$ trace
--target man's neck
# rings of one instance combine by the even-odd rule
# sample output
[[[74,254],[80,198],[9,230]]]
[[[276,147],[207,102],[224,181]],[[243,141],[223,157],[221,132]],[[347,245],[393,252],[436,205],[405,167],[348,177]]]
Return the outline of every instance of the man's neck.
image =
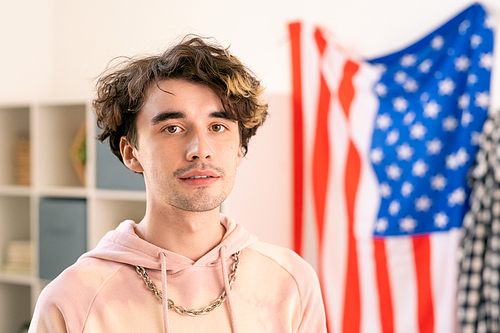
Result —
[[[207,212],[187,212],[175,209],[168,212],[157,212],[155,213],[147,212],[142,221],[137,225],[136,232],[139,237],[157,246],[182,255],[194,261],[196,261],[212,249],[219,244],[225,233],[225,228],[220,224],[219,213],[218,209]]]

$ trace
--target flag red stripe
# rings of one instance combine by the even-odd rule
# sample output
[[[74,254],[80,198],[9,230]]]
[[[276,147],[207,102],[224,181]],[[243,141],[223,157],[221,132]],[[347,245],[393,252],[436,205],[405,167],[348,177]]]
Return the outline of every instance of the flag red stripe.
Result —
[[[391,290],[387,262],[385,243],[383,239],[374,239],[374,255],[376,274],[376,279],[379,298],[379,313],[381,321],[382,332],[387,333],[394,333],[394,319]]]
[[[292,69],[293,81],[293,92],[292,96],[293,116],[293,179],[293,191],[294,195],[293,200],[293,248],[299,255],[302,254],[302,237],[303,215],[303,198],[304,194],[303,186],[304,168],[303,163],[304,159],[303,144],[303,124],[302,93],[301,56],[301,42],[300,38],[301,30],[301,24],[298,22],[289,24],[289,30],[291,38]]]
[[[328,187],[330,152],[330,147],[328,127],[328,120],[331,97],[330,91],[327,84],[322,71],[320,69],[320,84],[318,100],[315,137],[314,142],[312,161],[312,183],[314,203],[318,235],[319,240],[318,245],[319,249],[318,253],[322,253],[323,236],[326,208],[326,200]],[[315,37],[316,44],[322,58],[326,45],[326,41],[321,34],[320,30],[316,28]]]
[[[319,242],[319,253],[321,253],[322,247],[326,205],[326,199],[328,186],[329,170],[330,149],[328,127],[328,117],[331,95],[323,75],[321,75],[320,91],[318,100],[319,100],[317,116],[316,129],[313,152],[312,165],[312,182],[314,201]]]
[[[324,38],[320,29],[318,27],[315,31],[314,37],[318,48],[318,50],[321,56],[323,56],[326,48],[327,43],[325,38]]]
[[[323,247],[323,239],[326,210],[326,205],[329,175],[330,161],[330,143],[328,127],[328,121],[331,99],[331,94],[323,74],[320,69],[320,84],[319,88],[317,112],[315,137],[313,149],[311,177],[312,177],[312,188],[317,229],[318,241],[318,274],[321,285],[326,283],[323,279],[323,269],[322,265],[324,252]],[[318,28],[315,32],[315,40],[319,52],[322,58],[326,47],[326,41],[323,37],[320,30]],[[328,307],[325,305],[325,311],[328,319]]]
[[[328,115],[331,96],[324,77],[321,75],[320,89],[316,128],[316,134],[314,144],[312,162],[312,187],[317,228],[318,240],[318,274],[321,285],[327,282],[323,280],[323,267],[322,265],[324,253],[323,246],[323,239],[326,208],[326,200],[328,187],[330,150],[328,128]],[[328,308],[324,307],[327,314],[328,314]]]
[[[429,236],[423,236],[421,237],[414,237],[413,241],[416,276],[418,301],[418,324],[420,333],[434,333],[434,311],[431,286],[431,273],[430,269],[431,265],[430,258],[430,240]]]
[[[347,266],[343,318],[343,332],[359,332],[361,315],[360,311],[361,305],[359,281],[357,246],[354,231],[354,214],[356,197],[361,169],[361,160],[358,152],[351,139],[349,139],[349,147],[345,171],[345,194],[347,210],[348,233],[347,237],[348,241]],[[349,59],[344,66],[342,78],[339,85],[338,94],[339,101],[345,113],[347,121],[349,122],[349,117],[350,107],[354,96],[353,77],[360,67]]]
[[[354,74],[359,70],[359,65],[349,60],[348,60],[344,66],[343,76],[339,86],[338,92],[339,96],[339,101],[345,113],[347,119],[349,119],[350,106],[354,96],[355,90],[352,81]]]
[[[361,162],[359,154],[350,140],[345,175],[345,189],[347,209],[348,229],[348,247],[345,291],[343,317],[343,332],[350,333],[356,333],[360,331],[360,310],[361,306],[359,280],[358,264],[357,247],[354,232],[354,215],[355,199],[357,191],[361,166]]]

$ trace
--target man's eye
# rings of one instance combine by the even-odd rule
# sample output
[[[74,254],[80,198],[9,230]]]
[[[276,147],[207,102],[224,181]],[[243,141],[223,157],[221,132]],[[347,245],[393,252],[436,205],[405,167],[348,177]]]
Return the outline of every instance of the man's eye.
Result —
[[[215,132],[220,132],[224,131],[225,127],[223,125],[219,124],[215,124],[213,125],[212,126],[212,130]]]
[[[169,126],[165,128],[165,131],[172,134],[177,132],[179,131],[179,127],[177,126]]]

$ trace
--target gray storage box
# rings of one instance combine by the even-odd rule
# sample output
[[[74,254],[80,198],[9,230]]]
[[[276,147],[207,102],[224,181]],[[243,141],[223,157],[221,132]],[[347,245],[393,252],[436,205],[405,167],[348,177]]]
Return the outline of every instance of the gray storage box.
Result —
[[[87,237],[86,226],[86,199],[58,198],[41,198],[39,208],[40,217],[39,230],[39,277],[42,279],[52,280],[66,268],[74,263],[86,250]]]

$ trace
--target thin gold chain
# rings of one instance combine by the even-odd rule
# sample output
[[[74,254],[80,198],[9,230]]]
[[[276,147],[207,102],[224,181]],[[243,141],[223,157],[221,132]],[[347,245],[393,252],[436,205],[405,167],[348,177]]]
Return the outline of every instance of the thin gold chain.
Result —
[[[188,309],[180,305],[176,305],[174,301],[170,299],[167,299],[168,304],[168,308],[173,309],[179,314],[184,315],[194,316],[205,315],[209,313],[219,307],[226,299],[227,295],[225,289],[220,296],[211,304],[201,309]],[[159,300],[162,300],[162,291],[158,289],[147,273],[143,266],[136,266],[136,271],[143,279],[146,285],[154,294]],[[236,274],[240,263],[239,256],[241,251],[232,254],[233,259],[232,270],[228,276],[230,291],[232,290],[232,285],[236,278]]]

